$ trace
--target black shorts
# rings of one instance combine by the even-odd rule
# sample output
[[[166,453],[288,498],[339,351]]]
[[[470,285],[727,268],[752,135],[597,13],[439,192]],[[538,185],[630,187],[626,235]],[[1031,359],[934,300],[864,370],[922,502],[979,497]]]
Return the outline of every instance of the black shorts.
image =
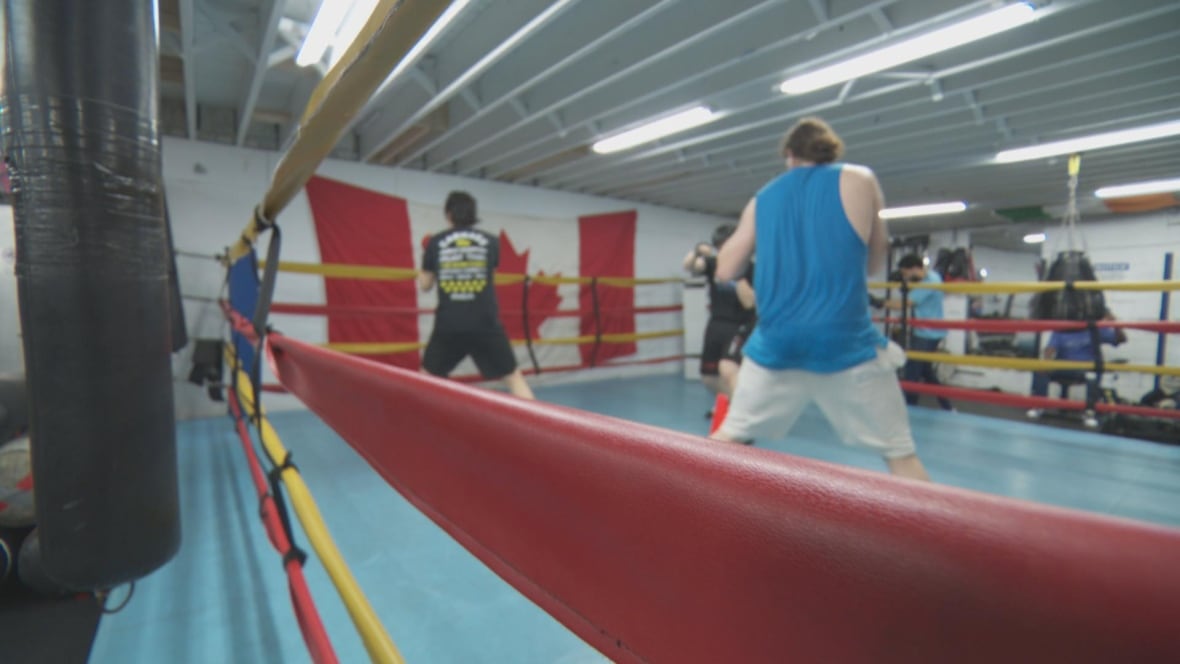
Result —
[[[734,337],[741,327],[741,323],[722,319],[710,318],[706,328],[700,362],[700,374],[708,376],[719,374],[719,363],[730,346]]]
[[[737,332],[733,337],[722,358],[740,364],[744,357],[742,351],[745,344],[754,330],[754,324],[744,324],[739,327]]]
[[[517,365],[514,351],[503,328],[498,327],[479,331],[461,332],[433,332],[426,347],[422,360],[422,366],[425,371],[436,376],[447,377],[465,357],[470,356],[473,360],[483,378],[490,380],[503,378],[516,371]]]

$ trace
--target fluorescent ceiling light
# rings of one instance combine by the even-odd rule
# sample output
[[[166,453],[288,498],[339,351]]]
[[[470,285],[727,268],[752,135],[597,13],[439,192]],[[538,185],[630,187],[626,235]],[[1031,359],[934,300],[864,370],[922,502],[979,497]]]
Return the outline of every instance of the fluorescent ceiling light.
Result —
[[[1024,235],[1023,242],[1027,244],[1039,244],[1045,242],[1046,238],[1046,233],[1033,233],[1033,234]]]
[[[879,214],[881,219],[890,219],[920,217],[938,215],[958,213],[966,210],[966,204],[961,201],[919,205],[902,207],[888,208],[881,210]]]
[[[1161,193],[1180,192],[1180,178],[1174,178],[1136,183],[1124,185],[1103,187],[1095,191],[1096,196],[1103,199],[1110,199]]]
[[[994,157],[997,163],[1009,163],[1082,152],[1133,143],[1180,135],[1180,119],[1168,122],[1119,131],[1109,132],[1073,139],[1063,140],[1025,148],[1001,151]]]
[[[594,143],[592,147],[593,151],[599,154],[607,154],[617,152],[673,134],[705,124],[717,118],[718,114],[703,105],[668,116]]]
[[[1022,2],[921,35],[802,75],[791,77],[781,84],[780,89],[784,94],[801,94],[836,85],[966,44],[1024,24],[1035,17],[1035,10],[1032,5]]]
[[[353,3],[340,0],[321,0],[320,6],[295,60],[298,66],[305,67],[319,63],[323,57]]]
[[[334,66],[343,56],[349,47],[359,34],[377,6],[379,0],[353,0],[347,16],[340,26],[330,44],[331,48],[329,55],[329,66]],[[327,1],[340,1],[338,0],[324,0]]]

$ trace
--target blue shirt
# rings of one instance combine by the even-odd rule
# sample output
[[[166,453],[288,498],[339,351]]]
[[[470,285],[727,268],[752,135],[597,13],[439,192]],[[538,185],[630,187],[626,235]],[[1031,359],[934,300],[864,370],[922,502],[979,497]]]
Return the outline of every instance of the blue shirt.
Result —
[[[913,317],[921,319],[943,319],[944,315],[943,308],[944,295],[942,291],[926,289],[915,289],[910,291],[908,297],[913,306]],[[924,329],[916,326],[913,331],[914,336],[930,339],[944,339],[947,335],[947,330]],[[941,276],[933,270],[928,270],[926,276],[921,283],[932,283],[939,284],[943,283]]]
[[[1075,361],[1093,361],[1095,357],[1090,330],[1080,330],[1076,331],[1053,332],[1046,347],[1056,349],[1056,359]],[[1118,345],[1117,332],[1111,328],[1101,328],[1098,330],[1100,342],[1114,345]]]
[[[771,369],[800,369],[820,373],[835,373],[874,359],[886,340],[872,324],[867,302],[867,269],[868,247],[851,225],[840,198],[840,163],[794,168],[767,184],[756,196],[755,234],[756,238],[755,288],[759,323],[742,352],[758,364]]]

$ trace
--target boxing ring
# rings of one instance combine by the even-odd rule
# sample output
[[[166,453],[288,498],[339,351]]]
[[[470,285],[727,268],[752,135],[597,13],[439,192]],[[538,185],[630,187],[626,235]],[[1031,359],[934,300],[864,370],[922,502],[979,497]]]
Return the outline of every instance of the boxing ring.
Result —
[[[548,403],[534,403],[374,362],[354,353],[416,352],[416,347],[323,347],[286,336],[271,323],[273,284],[283,270],[302,269],[281,260],[280,213],[340,137],[338,132],[448,3],[435,0],[382,0],[352,47],[316,89],[302,123],[246,229],[224,257],[229,270],[253,275],[256,281],[233,287],[224,310],[233,334],[227,351],[231,421],[183,423],[180,460],[186,548],[175,562],[143,580],[135,603],[100,627],[94,661],[358,661],[578,661],[659,662],[1166,661],[1180,659],[1179,530],[937,485],[921,484],[770,450],[717,444],[695,435]],[[314,413],[266,415],[266,388],[293,393]],[[458,609],[433,615],[416,609],[484,601],[478,621]],[[562,342],[583,345],[630,341],[602,331]],[[327,278],[356,278],[355,266],[308,268]],[[329,427],[346,443],[316,452],[315,436],[330,442]],[[460,566],[466,589],[437,578]],[[1150,457],[1169,468],[1180,463],[1169,448]],[[262,384],[263,363],[268,363],[281,386]],[[253,246],[269,235],[265,260],[259,262]],[[264,524],[248,533],[246,514]],[[298,450],[283,443],[286,435],[301,439]],[[607,274],[588,285],[612,286]],[[936,362],[974,361],[938,355]],[[416,547],[419,536],[437,547]]]

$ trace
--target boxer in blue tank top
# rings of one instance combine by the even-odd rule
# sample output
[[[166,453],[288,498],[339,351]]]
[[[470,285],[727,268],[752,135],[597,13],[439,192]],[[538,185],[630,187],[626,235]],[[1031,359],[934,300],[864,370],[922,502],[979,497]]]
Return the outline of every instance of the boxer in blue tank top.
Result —
[[[761,320],[743,349],[745,357],[728,414],[714,438],[731,441],[784,437],[807,405],[815,401],[844,442],[880,452],[894,475],[929,480],[916,452],[896,371],[904,362],[904,351],[887,341],[872,324],[868,304],[867,275],[883,268],[888,245],[887,229],[879,214],[884,202],[877,179],[867,167],[836,163],[844,146],[824,121],[810,117],[797,123],[785,137],[781,151],[789,170],[766,185],[744,209],[737,230],[718,255],[717,279],[732,279],[743,272],[755,254],[756,307]]]

